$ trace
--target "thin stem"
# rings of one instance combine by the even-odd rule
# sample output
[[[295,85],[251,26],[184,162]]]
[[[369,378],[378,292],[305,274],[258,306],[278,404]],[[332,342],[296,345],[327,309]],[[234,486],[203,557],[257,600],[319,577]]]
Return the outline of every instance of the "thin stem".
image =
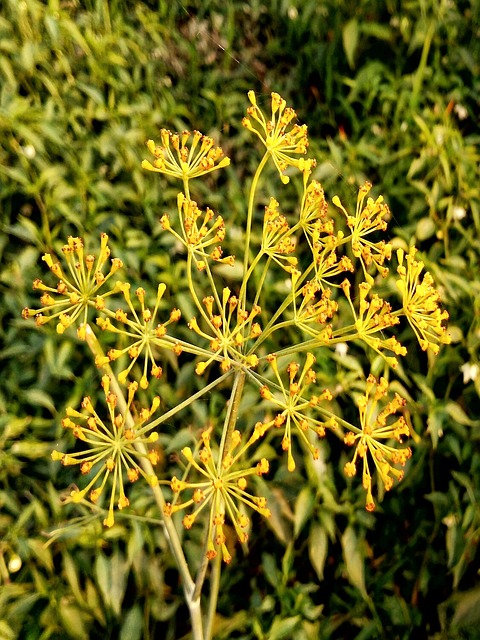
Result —
[[[235,372],[235,377],[223,429],[219,452],[217,467],[218,474],[220,474],[223,460],[228,450],[229,442],[237,421],[240,402],[242,397],[246,374],[244,369],[240,369]]]
[[[39,195],[35,195],[35,201],[40,211],[42,223],[42,233],[45,240],[46,245],[49,249],[53,249],[53,243],[48,214],[47,208],[44,202]]]
[[[263,329],[261,335],[259,336],[250,350],[249,354],[257,349],[259,345],[265,341],[279,326],[292,326],[296,323],[294,319],[286,321],[287,325],[280,324],[275,326],[275,321],[279,318],[292,302],[294,302],[297,297],[301,293],[299,287],[309,274],[315,265],[311,264],[302,274],[296,284],[295,290],[286,297]]]
[[[428,57],[433,39],[436,29],[436,21],[432,18],[428,26],[423,45],[420,62],[414,77],[412,91],[410,97],[410,106],[412,110],[416,109],[421,88],[425,73]]]
[[[220,583],[221,569],[221,554],[218,554],[211,564],[210,585],[210,594],[204,632],[205,640],[211,640],[212,636],[213,627],[217,606]]]
[[[160,416],[155,420],[149,423],[151,428],[155,428],[162,423],[166,421],[207,393],[209,392],[219,384],[228,378],[232,373],[232,371],[228,371],[220,377],[215,379],[211,383],[204,387],[188,398],[170,410]]]
[[[250,189],[247,217],[245,242],[244,263],[244,276],[239,297],[244,307],[246,306],[246,300],[248,277],[247,278],[248,271],[251,236],[251,230],[253,218],[253,211],[257,186],[262,171],[270,156],[269,152],[267,151],[259,164],[253,179]]]

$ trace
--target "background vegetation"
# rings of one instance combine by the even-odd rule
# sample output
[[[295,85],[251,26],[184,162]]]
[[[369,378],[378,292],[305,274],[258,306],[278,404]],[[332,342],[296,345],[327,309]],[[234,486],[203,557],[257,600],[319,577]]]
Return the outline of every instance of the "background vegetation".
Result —
[[[76,404],[90,390],[91,370],[85,366],[83,346],[72,336],[60,343],[51,328],[33,329],[20,318],[22,307],[36,305],[30,282],[40,275],[41,254],[61,246],[69,234],[89,236],[108,231],[116,255],[130,265],[129,278],[154,289],[159,278],[181,281],[172,252],[159,232],[158,218],[177,191],[173,185],[139,169],[146,139],[157,136],[159,128],[195,128],[216,138],[233,160],[226,179],[205,183],[204,199],[240,225],[244,204],[243,182],[257,160],[240,123],[251,87],[265,104],[272,89],[282,94],[309,126],[312,152],[319,160],[315,175],[329,194],[354,203],[357,188],[367,177],[390,203],[392,236],[415,241],[426,264],[442,288],[442,297],[451,317],[452,343],[429,363],[414,348],[398,379],[410,399],[414,454],[404,482],[388,495],[374,515],[365,513],[362,492],[342,478],[340,457],[333,442],[325,448],[322,469],[307,467],[308,483],[278,465],[271,484],[276,513],[270,529],[257,523],[249,556],[238,553],[222,577],[217,638],[431,638],[477,638],[480,619],[479,553],[480,525],[480,382],[478,352],[480,337],[480,182],[479,178],[480,6],[475,0],[394,0],[148,1],[5,0],[0,9],[0,552],[0,639],[95,638],[179,638],[188,633],[177,575],[160,535],[148,526],[149,492],[139,489],[136,504],[145,521],[125,519],[106,532],[96,518],[74,524],[79,511],[61,505],[62,491],[75,478],[49,460],[49,451],[65,438],[60,422],[67,404]],[[182,397],[192,392],[191,364],[169,374],[159,393]],[[365,356],[350,355],[338,363],[330,378],[348,391]],[[207,420],[223,399],[214,396],[192,419]],[[51,535],[67,522],[71,524],[62,536]]]

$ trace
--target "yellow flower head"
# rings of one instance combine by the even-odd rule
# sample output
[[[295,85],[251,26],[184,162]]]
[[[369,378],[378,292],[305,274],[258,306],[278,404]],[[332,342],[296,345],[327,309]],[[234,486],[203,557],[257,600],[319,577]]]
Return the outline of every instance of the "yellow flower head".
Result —
[[[375,201],[370,196],[365,203],[365,199],[373,186],[368,180],[360,189],[358,194],[356,211],[354,216],[349,215],[337,195],[331,201],[344,213],[351,235],[350,239],[353,255],[361,261],[366,280],[369,284],[373,284],[373,278],[367,271],[368,267],[373,263],[381,275],[385,277],[389,271],[384,265],[385,260],[390,260],[392,249],[391,245],[382,240],[374,242],[368,239],[369,234],[387,230],[387,220],[390,215],[389,209],[381,195]]]
[[[238,362],[247,367],[255,367],[258,362],[258,358],[255,354],[245,355],[246,347],[254,340],[259,337],[262,332],[260,324],[254,320],[261,314],[261,307],[255,303],[250,311],[245,310],[236,296],[231,295],[231,290],[226,286],[222,291],[222,297],[206,296],[202,301],[204,308],[202,315],[208,328],[203,330],[194,316],[188,324],[190,329],[203,338],[209,341],[209,348],[213,354],[207,360],[197,363],[196,373],[201,376],[213,361],[219,361],[222,371],[230,370],[233,362]]]
[[[259,425],[265,431],[273,427],[280,428],[283,434],[282,441],[282,449],[287,452],[287,466],[289,471],[295,471],[295,462],[292,451],[292,441],[293,429],[310,451],[314,459],[319,458],[319,450],[310,442],[307,433],[310,429],[319,437],[324,437],[327,428],[335,428],[335,421],[322,421],[312,415],[314,408],[322,402],[332,400],[331,391],[325,390],[319,396],[312,394],[308,395],[309,387],[316,382],[316,375],[313,369],[315,358],[312,353],[307,353],[303,367],[300,372],[300,364],[295,361],[290,362],[287,367],[288,379],[287,383],[280,373],[276,354],[270,354],[267,359],[275,376],[276,382],[273,386],[278,393],[273,393],[267,385],[260,388],[260,396],[279,410],[276,416],[272,419]]]
[[[347,298],[355,320],[355,327],[361,339],[385,359],[391,368],[396,368],[398,363],[396,356],[388,356],[384,354],[385,349],[403,357],[407,352],[406,348],[393,336],[387,338],[384,334],[384,330],[393,327],[399,323],[398,313],[393,313],[390,305],[376,294],[370,294],[372,286],[366,282],[360,283],[356,303],[358,303],[358,314],[355,308],[350,293],[350,283],[346,280],[341,283],[341,287]]]
[[[128,354],[131,361],[128,367],[119,373],[118,378],[121,383],[126,384],[128,375],[140,356],[144,357],[143,374],[140,380],[140,386],[145,389],[149,386],[148,374],[157,379],[162,376],[162,368],[156,363],[155,348],[161,347],[172,350],[176,343],[174,339],[167,335],[167,327],[181,318],[181,312],[175,308],[170,311],[168,319],[162,323],[157,323],[157,317],[161,301],[167,286],[163,283],[158,284],[156,303],[153,310],[145,306],[145,290],[141,287],[137,288],[135,292],[140,308],[136,309],[131,299],[129,283],[117,282],[115,290],[122,292],[130,312],[119,309],[114,313],[110,311],[106,318],[98,317],[96,321],[101,330],[121,334],[126,337],[128,345],[121,349],[111,349],[105,357],[96,357],[96,363],[99,367],[124,355]]]
[[[85,339],[89,307],[104,310],[105,304],[105,298],[114,293],[113,289],[101,295],[99,291],[106,283],[123,265],[121,260],[116,258],[112,259],[109,272],[105,275],[103,271],[110,254],[107,234],[102,233],[100,251],[98,258],[85,252],[83,240],[77,237],[69,237],[66,245],[62,247],[67,270],[63,270],[59,262],[55,262],[51,254],[45,254],[43,258],[50,270],[59,281],[56,287],[47,286],[40,279],[36,279],[33,284],[33,288],[43,292],[41,299],[42,308],[36,309],[25,308],[22,313],[23,318],[35,317],[37,325],[42,325],[54,319],[58,320],[56,328],[58,333],[63,334],[66,329],[80,319],[81,323],[77,331],[79,339]]]
[[[247,111],[247,115],[242,122],[243,126],[257,135],[270,155],[279,173],[283,183],[288,183],[289,178],[283,174],[288,166],[295,166],[301,170],[305,169],[305,160],[293,157],[306,154],[308,146],[307,126],[294,123],[297,113],[291,108],[286,106],[286,101],[277,93],[271,93],[271,118],[267,119],[258,105],[253,91],[249,91],[248,95],[251,105]]]
[[[171,483],[173,498],[172,503],[167,503],[165,510],[166,516],[189,507],[194,509],[182,519],[186,529],[190,528],[202,512],[208,512],[208,541],[207,558],[214,559],[219,548],[226,563],[231,562],[231,554],[227,548],[224,528],[226,516],[232,524],[241,543],[246,543],[248,539],[248,528],[250,521],[243,510],[246,506],[258,512],[265,517],[270,517],[270,512],[266,505],[266,499],[254,495],[248,491],[249,476],[264,476],[269,470],[269,462],[263,458],[256,465],[246,467],[241,461],[248,449],[258,438],[258,433],[253,436],[242,447],[242,437],[239,431],[234,430],[223,456],[211,448],[211,427],[202,433],[202,445],[197,457],[188,446],[181,451],[191,470],[196,470],[198,476],[193,480],[180,480],[173,476]],[[187,490],[191,496],[179,504],[178,497]]]
[[[102,384],[108,409],[108,418],[105,422],[95,410],[89,397],[83,399],[81,412],[69,407],[62,422],[63,427],[71,430],[75,438],[84,443],[86,449],[72,454],[65,454],[56,450],[52,452],[52,460],[60,460],[64,466],[79,465],[81,474],[86,475],[94,474],[84,489],[71,491],[70,500],[74,502],[81,502],[88,492],[91,502],[96,503],[111,478],[110,498],[107,516],[104,521],[104,526],[111,527],[114,522],[114,507],[116,502],[120,510],[130,505],[124,489],[124,473],[132,483],[142,475],[151,486],[158,482],[156,477],[148,476],[138,463],[141,458],[147,457],[153,464],[159,459],[158,451],[154,450],[149,451],[145,448],[158,440],[158,434],[150,430],[149,419],[159,406],[160,399],[155,397],[150,408],[141,409],[132,423],[127,419],[138,386],[137,382],[129,384],[127,405],[125,411],[119,412],[117,408],[118,397],[110,391],[110,378],[103,375]],[[138,444],[143,448],[137,450]]]
[[[332,329],[331,324],[327,324],[334,316],[338,310],[338,304],[335,300],[331,298],[331,289],[327,288],[322,290],[321,283],[316,279],[311,281],[307,281],[301,288],[302,299],[299,305],[295,305],[295,319],[296,325],[308,334],[316,337],[320,343],[327,344],[332,336]],[[292,289],[296,290],[296,282],[294,277]],[[317,296],[318,292],[322,292],[319,298]]]
[[[416,248],[412,246],[406,256],[401,248],[397,252],[399,265],[397,269],[400,278],[396,283],[403,297],[403,311],[416,336],[423,351],[430,350],[436,355],[439,351],[439,344],[450,344],[450,337],[446,332],[446,328],[443,323],[449,316],[447,310],[441,310],[439,305],[440,295],[434,284],[433,278],[429,272],[424,272],[422,280],[420,276],[425,263],[415,260]]]
[[[378,476],[387,491],[391,489],[395,478],[400,481],[403,477],[403,471],[397,469],[394,465],[404,466],[411,454],[411,448],[398,449],[387,442],[394,440],[402,444],[402,436],[409,437],[409,429],[403,416],[395,416],[405,404],[405,400],[395,393],[394,399],[384,404],[380,403],[388,393],[388,381],[382,377],[378,382],[372,374],[367,378],[365,394],[358,401],[361,428],[355,427],[345,435],[344,442],[349,446],[355,446],[354,458],[344,466],[344,474],[350,477],[356,475],[359,459],[362,466],[362,483],[366,493],[366,509],[371,512],[375,507],[372,492],[372,477],[369,460],[372,460]]]
[[[292,230],[285,216],[278,212],[279,202],[272,197],[269,203],[265,208],[262,241],[262,250],[289,273],[296,267],[298,261],[297,257],[291,255],[295,250],[296,243],[294,237],[292,237]]]
[[[223,150],[219,147],[215,147],[213,139],[197,131],[191,132],[185,131],[181,134],[162,129],[161,134],[162,146],[157,146],[153,140],[147,140],[147,147],[154,157],[153,163],[147,160],[142,160],[142,168],[172,176],[185,181],[211,172],[229,165],[230,159],[224,156]]]

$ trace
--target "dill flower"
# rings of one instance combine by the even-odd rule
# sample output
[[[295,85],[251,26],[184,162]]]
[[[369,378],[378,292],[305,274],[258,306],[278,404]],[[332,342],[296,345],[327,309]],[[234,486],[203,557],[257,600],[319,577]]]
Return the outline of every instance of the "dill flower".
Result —
[[[221,147],[215,147],[213,139],[196,131],[190,132],[174,133],[163,128],[160,133],[162,145],[158,147],[152,139],[147,141],[147,147],[154,157],[153,165],[149,160],[143,160],[141,166],[147,170],[164,174],[179,178],[185,181],[214,171],[229,165],[230,159],[225,157]]]
[[[215,454],[210,444],[212,428],[208,428],[202,434],[202,447],[198,454],[198,461],[189,446],[181,450],[190,468],[197,470],[198,478],[194,481],[173,477],[170,484],[174,498],[171,503],[167,503],[164,510],[166,517],[192,506],[192,511],[183,518],[183,526],[189,530],[202,512],[208,512],[207,558],[212,559],[221,551],[224,562],[229,563],[231,559],[231,554],[227,547],[224,528],[226,517],[231,522],[241,544],[246,543],[248,539],[247,531],[250,521],[244,510],[245,506],[268,518],[270,514],[265,497],[257,497],[247,490],[249,476],[261,476],[269,472],[269,463],[264,457],[255,465],[246,467],[240,461],[248,449],[260,436],[258,429],[242,447],[242,436],[238,430],[233,431],[223,457]],[[192,496],[179,504],[178,499],[187,490]]]
[[[107,481],[111,478],[110,498],[107,516],[104,521],[104,526],[111,527],[114,523],[114,510],[115,502],[120,510],[130,505],[125,493],[124,473],[130,482],[134,482],[142,475],[151,486],[156,486],[158,482],[157,476],[148,476],[138,463],[143,458],[147,457],[154,466],[159,460],[159,453],[153,449],[149,451],[144,448],[158,439],[158,433],[152,432],[148,422],[153,413],[159,408],[160,400],[158,396],[154,398],[151,407],[140,409],[132,425],[127,419],[138,384],[132,381],[128,388],[128,397],[125,411],[117,412],[118,397],[110,391],[110,378],[106,375],[101,379],[108,409],[108,419],[104,421],[96,412],[89,397],[85,397],[82,402],[82,408],[86,413],[68,407],[62,424],[64,428],[71,430],[75,438],[85,444],[88,448],[82,451],[69,454],[54,450],[51,456],[53,460],[60,460],[64,466],[80,465],[80,471],[83,476],[95,473],[85,488],[73,490],[70,495],[71,502],[80,502],[88,494],[91,502],[95,504],[107,485]],[[144,453],[139,450],[139,446],[145,449]]]
[[[255,95],[253,91],[249,91],[248,95],[251,105],[247,110],[247,116],[242,119],[243,126],[257,135],[271,157],[280,175],[281,180],[285,184],[289,182],[289,178],[283,174],[288,166],[294,166],[300,169],[304,168],[305,160],[293,156],[306,154],[308,146],[307,125],[291,124],[296,118],[296,112],[290,107],[286,107],[286,102],[278,93],[272,92],[271,97],[271,118],[267,119],[257,104]]]
[[[105,306],[105,298],[115,292],[114,288],[100,295],[99,291],[106,283],[123,265],[122,261],[117,258],[112,259],[109,272],[105,275],[103,271],[110,254],[107,234],[101,233],[101,239],[100,252],[98,258],[85,252],[83,240],[77,237],[68,237],[67,244],[61,248],[67,265],[67,272],[63,270],[59,262],[55,262],[51,254],[44,254],[43,258],[50,270],[59,281],[56,287],[47,286],[40,279],[36,279],[33,284],[33,288],[43,292],[40,300],[43,307],[36,309],[25,308],[22,313],[23,318],[35,317],[36,325],[42,325],[54,319],[58,321],[56,327],[58,333],[63,334],[66,329],[80,318],[81,322],[77,330],[78,337],[84,340],[89,308],[103,310]]]
[[[244,309],[238,298],[231,295],[231,290],[226,286],[222,292],[222,298],[217,300],[212,296],[205,296],[202,301],[204,308],[202,315],[209,329],[204,330],[200,327],[195,317],[190,320],[188,327],[200,336],[209,342],[209,348],[212,353],[208,359],[197,364],[196,373],[201,376],[213,361],[220,361],[223,372],[229,370],[234,362],[238,362],[247,367],[255,367],[258,362],[258,358],[255,354],[245,355],[245,346],[249,340],[258,338],[262,331],[260,324],[253,321],[261,312],[261,307],[255,303],[250,311]],[[219,312],[214,312],[215,301]]]
[[[369,284],[373,284],[373,278],[367,271],[368,267],[373,263],[381,275],[385,277],[388,272],[388,268],[384,266],[385,259],[390,259],[392,250],[391,244],[380,241],[374,242],[367,239],[370,234],[387,229],[387,219],[390,214],[389,208],[384,201],[383,196],[379,196],[375,201],[370,196],[364,206],[365,199],[372,187],[371,183],[366,181],[359,191],[357,201],[356,212],[354,216],[349,215],[337,195],[331,200],[342,212],[345,216],[351,235],[343,239],[344,244],[348,239],[351,243],[353,255],[361,261],[366,280]]]
[[[265,431],[273,427],[280,428],[283,432],[281,448],[287,452],[287,466],[289,471],[295,471],[295,462],[292,452],[292,437],[294,429],[312,455],[315,460],[319,458],[319,450],[309,440],[307,433],[310,429],[319,437],[325,436],[327,428],[336,428],[336,422],[334,418],[324,421],[314,418],[311,414],[312,409],[316,408],[323,401],[331,400],[332,396],[329,390],[324,390],[322,394],[318,396],[312,394],[307,398],[308,387],[316,382],[316,375],[312,367],[315,362],[315,356],[311,353],[307,353],[303,367],[300,373],[300,364],[295,361],[290,362],[286,369],[288,376],[288,381],[286,385],[279,371],[276,354],[271,354],[266,358],[275,375],[277,383],[274,388],[280,393],[273,393],[267,384],[260,388],[260,396],[281,411],[273,419],[260,424]]]
[[[296,266],[298,261],[297,257],[289,255],[295,251],[295,242],[292,238],[292,230],[285,216],[280,214],[278,210],[279,204],[275,198],[271,197],[269,203],[265,208],[262,239],[262,243],[261,247],[264,254],[268,255],[284,269],[290,273]]]
[[[300,291],[302,296],[300,304],[297,304],[296,297],[294,297],[294,317],[296,326],[311,335],[328,342],[333,333],[331,329],[331,325],[327,325],[328,321],[333,318],[338,309],[338,303],[331,298],[331,289],[327,288],[322,290],[321,284],[316,279],[305,282]],[[296,278],[294,276],[292,289],[296,292]],[[321,296],[317,299],[317,295],[321,290]],[[316,326],[321,324],[321,329]]]
[[[429,349],[436,355],[439,351],[439,344],[450,344],[450,337],[446,332],[446,328],[442,323],[449,318],[448,312],[439,308],[440,295],[434,284],[433,278],[429,272],[425,272],[422,279],[419,279],[425,263],[415,260],[416,248],[412,246],[406,256],[402,248],[397,251],[399,265],[397,269],[400,279],[395,282],[402,295],[403,301],[403,311],[419,342],[421,349],[425,351]]]
[[[333,220],[328,217],[328,206],[322,185],[316,180],[307,183],[305,173],[304,176],[304,192],[302,198],[300,209],[300,225],[307,235],[312,235],[314,230],[318,230],[318,222],[322,223],[324,226],[321,230],[329,235],[333,234]]]
[[[392,312],[391,305],[374,293],[368,300],[367,297],[371,290],[371,285],[366,282],[360,283],[358,290],[358,302],[359,310],[357,314],[350,295],[350,284],[347,279],[340,284],[350,305],[355,321],[354,325],[357,332],[352,338],[359,338],[382,356],[392,368],[397,368],[397,357],[384,355],[383,350],[393,351],[397,355],[405,356],[408,350],[393,336],[386,338],[383,333],[384,330],[397,325],[400,321],[396,312]]]
[[[373,511],[375,507],[372,491],[372,476],[369,459],[373,461],[377,474],[387,491],[391,489],[395,478],[399,481],[403,478],[403,471],[398,469],[394,465],[404,466],[412,453],[410,448],[398,449],[390,445],[388,441],[395,440],[402,444],[402,436],[409,436],[409,429],[403,416],[395,416],[407,402],[397,394],[381,410],[379,401],[386,396],[389,387],[388,382],[384,377],[377,381],[371,373],[367,378],[365,394],[359,398],[358,404],[361,428],[352,426],[352,431],[347,432],[343,441],[349,446],[355,446],[354,458],[345,464],[344,470],[345,476],[352,477],[357,473],[357,464],[361,459],[362,469],[362,484],[366,492],[366,507],[367,511]]]
[[[182,236],[172,227],[168,214],[164,214],[160,220],[163,229],[169,231],[195,258],[197,268],[201,271],[207,267],[206,259],[209,258],[216,262],[234,265],[234,256],[223,257],[221,243],[225,237],[225,224],[221,215],[216,216],[212,210],[207,207],[205,213],[198,207],[196,202],[187,197],[182,192],[177,195],[177,204]],[[211,252],[207,254],[206,249],[215,246]]]
[[[128,375],[139,358],[143,355],[144,363],[140,386],[144,389],[149,387],[148,374],[158,379],[162,374],[162,368],[157,363],[153,347],[163,347],[171,350],[178,344],[176,340],[167,335],[167,326],[180,320],[181,312],[177,308],[172,309],[167,320],[163,323],[156,323],[159,306],[167,286],[163,283],[158,284],[156,303],[153,310],[145,306],[145,290],[141,287],[137,288],[135,293],[140,305],[140,312],[138,313],[133,304],[130,294],[131,283],[117,282],[115,289],[122,292],[131,314],[130,318],[126,311],[119,309],[115,312],[106,311],[107,317],[99,317],[96,321],[99,327],[104,331],[108,331],[125,336],[129,345],[122,349],[110,349],[106,356],[96,356],[95,364],[100,367],[109,362],[116,360],[127,353],[131,360],[130,364],[118,374],[118,379],[122,384],[126,383]],[[113,325],[112,320],[117,323]]]

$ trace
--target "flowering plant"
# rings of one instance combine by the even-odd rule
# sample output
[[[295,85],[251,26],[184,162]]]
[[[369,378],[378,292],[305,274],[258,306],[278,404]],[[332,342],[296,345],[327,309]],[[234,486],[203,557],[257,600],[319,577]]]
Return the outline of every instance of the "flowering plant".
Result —
[[[228,237],[226,218],[192,200],[191,181],[227,166],[230,161],[212,139],[197,132],[174,134],[162,129],[160,145],[149,139],[146,146],[154,159],[142,161],[143,168],[181,181],[175,209],[159,218],[163,232],[172,236],[185,263],[190,298],[195,312],[183,322],[181,310],[168,302],[173,293],[160,281],[152,308],[146,290],[139,286],[131,296],[131,283],[113,277],[125,267],[118,258],[111,259],[107,235],[102,233],[98,258],[85,251],[83,239],[70,237],[64,247],[65,268],[49,253],[42,257],[57,281],[50,286],[37,279],[33,286],[42,292],[40,309],[25,309],[23,315],[43,325],[54,319],[58,334],[76,324],[78,338],[86,342],[100,371],[107,412],[85,397],[79,410],[69,406],[63,423],[82,447],[73,453],[54,451],[51,457],[65,465],[78,465],[86,486],[70,491],[70,502],[88,501],[101,508],[106,495],[104,526],[113,527],[116,509],[131,509],[126,484],[144,478],[151,488],[170,547],[182,577],[195,640],[211,638],[221,563],[232,561],[232,541],[227,539],[226,527],[232,527],[239,544],[247,547],[253,511],[268,519],[271,511],[262,490],[273,457],[285,455],[287,470],[292,473],[302,452],[318,460],[322,441],[330,432],[354,452],[344,466],[345,476],[354,477],[360,467],[367,511],[375,510],[375,486],[388,492],[401,477],[412,450],[402,445],[410,430],[404,413],[405,399],[390,391],[389,372],[407,352],[394,333],[404,318],[411,326],[422,350],[437,354],[440,344],[450,341],[444,325],[448,314],[440,309],[438,292],[413,247],[394,249],[383,237],[390,211],[381,196],[373,200],[369,182],[360,187],[354,214],[335,196],[331,210],[319,182],[313,178],[316,162],[308,157],[307,127],[296,123],[297,115],[278,94],[272,93],[270,113],[264,113],[253,92],[249,92],[250,105],[242,125],[258,137],[265,151],[250,185],[243,237],[234,244]],[[383,376],[365,375],[357,398],[358,420],[350,422],[340,415],[334,400],[340,391],[321,384],[316,362],[354,341],[382,359]],[[194,425],[191,443],[179,451],[172,470],[155,471],[162,454],[156,445],[161,426],[217,387],[226,395],[225,413],[210,423]],[[135,393],[154,394],[166,357],[177,362],[186,357],[194,360],[200,388],[192,396],[170,408],[155,394],[146,409],[137,407]],[[260,189],[262,174],[271,161],[285,186],[296,173],[300,178],[300,203],[297,213],[283,213],[275,196],[265,197]],[[204,539],[202,560],[195,576],[187,562],[175,513],[183,513],[182,528],[202,527]],[[390,272],[391,257],[396,256],[397,294],[388,302],[376,290]],[[246,390],[254,393],[264,417],[251,423],[242,402]],[[203,617],[201,594],[212,562],[209,613]],[[240,279],[227,287],[229,267],[240,267]],[[106,349],[101,344],[105,338],[118,340],[117,346]],[[274,278],[284,284],[273,291]],[[236,257],[228,251],[235,244]]]

